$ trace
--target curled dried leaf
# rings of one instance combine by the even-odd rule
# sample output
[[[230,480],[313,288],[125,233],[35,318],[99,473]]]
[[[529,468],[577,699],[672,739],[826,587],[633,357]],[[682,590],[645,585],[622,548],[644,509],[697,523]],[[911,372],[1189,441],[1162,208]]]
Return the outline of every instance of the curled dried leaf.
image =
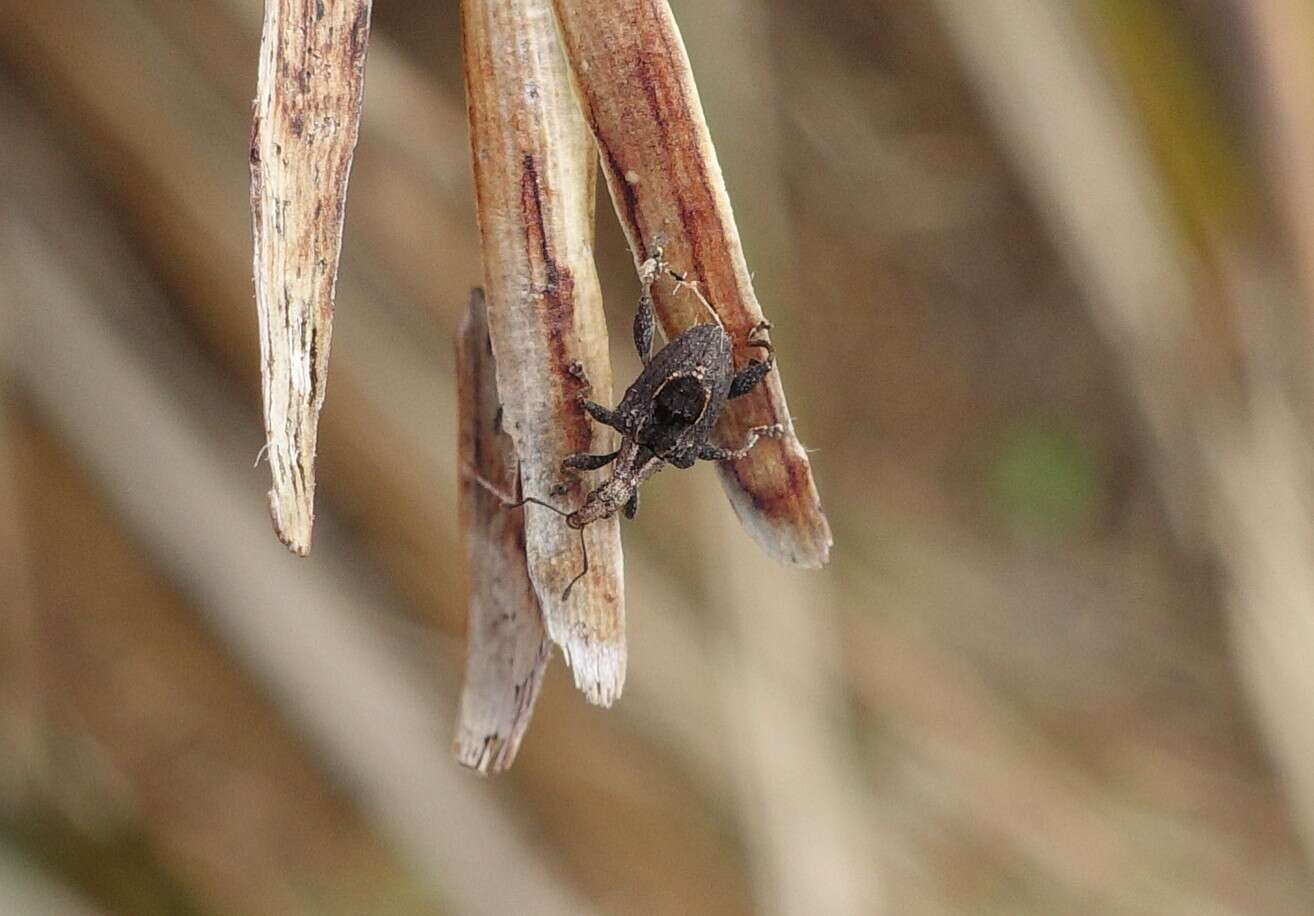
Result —
[[[470,585],[467,657],[455,748],[459,762],[482,772],[503,770],[511,765],[530,720],[552,648],[526,565],[524,509],[507,509],[489,486],[514,494],[518,484],[518,464],[511,438],[501,429],[502,411],[497,395],[494,363],[482,290],[474,290],[459,333],[457,351],[460,426],[459,441],[461,526],[465,535]]]

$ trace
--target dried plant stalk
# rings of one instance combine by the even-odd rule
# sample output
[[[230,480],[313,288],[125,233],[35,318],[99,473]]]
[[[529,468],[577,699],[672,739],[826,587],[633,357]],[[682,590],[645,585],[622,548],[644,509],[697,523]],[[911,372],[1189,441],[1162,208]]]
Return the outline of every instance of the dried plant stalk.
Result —
[[[1308,51],[1314,44],[1314,7],[1300,1],[1255,3],[1233,0],[1235,18],[1249,28],[1257,69],[1252,84],[1259,121],[1258,135],[1264,138],[1266,160],[1275,184],[1274,203],[1285,222],[1297,270],[1305,288],[1307,303],[1314,303],[1314,96],[1308,89],[1314,82],[1314,59]]]
[[[570,504],[602,473],[564,475],[560,463],[570,453],[611,451],[610,432],[597,428],[579,407],[578,398],[590,382],[594,398],[610,398],[611,376],[602,303],[592,252],[595,162],[593,143],[574,103],[548,0],[465,0],[462,5],[463,43],[475,189],[491,337],[497,358],[497,379],[505,426],[516,445],[524,494]],[[625,668],[623,585],[618,521],[614,517],[585,528],[590,571],[564,600],[561,593],[583,567],[579,535],[549,510],[526,506],[526,545],[530,575],[545,613],[549,635],[561,647],[578,685],[592,702],[607,706],[621,694]]]
[[[503,770],[511,765],[531,717],[551,652],[540,607],[526,569],[524,508],[510,510],[485,486],[485,480],[504,493],[514,493],[519,483],[514,444],[502,428],[493,357],[482,290],[473,290],[457,343],[460,426],[459,438],[461,526],[466,538],[470,587],[467,658],[455,749],[459,762],[482,772]]]
[[[325,394],[336,282],[349,171],[358,133],[371,0],[266,0],[255,114],[250,151],[255,258],[254,269],[261,346],[267,454],[274,484],[268,497],[276,534],[294,552],[303,556],[309,552],[313,524],[317,425]]]
[[[742,346],[763,316],[753,288],[728,197],[679,31],[666,0],[553,0],[583,113],[596,139],[616,211],[628,237],[637,265],[660,243],[673,267],[695,279],[731,337]],[[745,459],[719,464],[722,483],[740,519],[756,540],[778,560],[815,568],[827,562],[831,538],[805,451],[796,437],[777,370],[754,393],[728,404],[716,430],[721,445],[739,445],[750,427],[781,423],[787,432],[780,440],[760,442]],[[698,298],[667,288],[655,290],[656,308],[667,338],[708,318]]]

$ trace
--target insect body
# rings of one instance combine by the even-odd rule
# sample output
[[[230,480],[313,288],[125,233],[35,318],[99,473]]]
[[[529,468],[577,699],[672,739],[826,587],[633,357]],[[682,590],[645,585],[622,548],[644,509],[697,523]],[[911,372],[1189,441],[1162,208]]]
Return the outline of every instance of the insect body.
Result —
[[[622,435],[618,450],[605,454],[578,453],[564,458],[563,467],[569,470],[595,470],[612,463],[612,476],[587,494],[581,507],[570,513],[528,495],[516,500],[501,497],[510,508],[532,502],[565,517],[568,526],[581,532],[584,567],[563,592],[563,600],[590,568],[582,529],[623,509],[627,519],[636,516],[640,485],[668,464],[688,469],[698,460],[721,461],[744,457],[761,437],[779,437],[783,430],[779,424],[751,428],[742,446],[729,450],[708,442],[726,401],[746,395],[762,381],[774,365],[769,341],[753,335],[771,327],[765,320],[752,330],[747,344],[768,351],[766,361],[753,360],[737,373],[732,360],[733,341],[719,323],[694,325],[677,336],[655,355],[651,354],[654,330],[652,284],[664,273],[697,292],[695,284],[666,267],[659,250],[640,267],[642,293],[634,324],[634,341],[645,368],[613,411],[588,399],[588,384],[580,397],[581,406],[597,421],[617,430]],[[571,370],[583,380],[583,370],[577,363]]]
[[[744,457],[761,436],[776,437],[783,431],[779,425],[754,427],[741,447],[734,449],[719,448],[708,441],[727,400],[749,393],[765,376],[774,364],[770,356],[764,361],[753,360],[737,374],[733,366],[731,338],[719,324],[697,324],[681,333],[654,356],[650,356],[653,332],[651,285],[665,267],[659,252],[640,269],[644,287],[634,328],[635,343],[645,368],[613,411],[583,397],[580,403],[594,419],[617,430],[623,436],[619,450],[602,456],[583,453],[567,457],[563,463],[567,469],[593,470],[614,462],[612,476],[587,495],[582,506],[567,516],[567,524],[578,529],[623,509],[628,519],[637,513],[639,486],[668,463],[678,468],[689,468],[698,460],[721,461]],[[771,350],[769,342],[750,336],[749,345]],[[689,285],[683,277],[670,272],[680,282]],[[770,327],[764,322],[755,331]]]

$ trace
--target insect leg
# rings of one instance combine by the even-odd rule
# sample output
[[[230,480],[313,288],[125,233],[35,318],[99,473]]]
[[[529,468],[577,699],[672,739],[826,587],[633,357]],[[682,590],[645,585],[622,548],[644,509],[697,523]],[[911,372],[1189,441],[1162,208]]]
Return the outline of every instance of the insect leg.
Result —
[[[614,460],[619,455],[619,450],[606,454],[597,455],[586,453],[577,453],[566,457],[563,461],[563,468],[567,468],[579,470],[594,470],[602,467]]]
[[[580,402],[583,407],[594,419],[623,433],[620,417],[614,412],[586,398],[581,398]]]
[[[647,366],[651,357],[655,323],[652,297],[649,289],[645,289],[640,297],[639,306],[634,319],[633,328],[633,334],[635,346],[643,365]]]
[[[753,360],[743,369],[736,374],[732,381],[727,395],[727,399],[734,399],[742,396],[753,390],[765,377],[773,367],[774,361],[771,357],[764,361]]]
[[[734,376],[726,399],[739,398],[754,389],[769,372],[774,364],[774,348],[770,341],[757,335],[771,328],[771,323],[765,319],[756,324],[749,334],[747,346],[765,349],[768,355],[765,361],[751,360],[747,366]]]
[[[568,366],[568,370],[573,377],[580,381],[583,387],[577,394],[577,398],[582,407],[599,422],[619,430],[619,419],[614,412],[588,399],[588,395],[592,390],[591,382],[582,364],[578,361],[574,361]]]
[[[667,268],[662,253],[662,249],[659,245],[654,248],[654,253],[640,267],[638,272],[641,285],[641,293],[633,327],[634,342],[642,363],[646,368],[651,357],[655,323],[653,307],[652,288],[657,278]]]
[[[783,434],[783,428],[779,423],[768,426],[752,427],[743,445],[736,449],[727,449],[707,444],[700,449],[699,456],[700,460],[716,461],[735,460],[745,457],[761,437],[778,438]]]

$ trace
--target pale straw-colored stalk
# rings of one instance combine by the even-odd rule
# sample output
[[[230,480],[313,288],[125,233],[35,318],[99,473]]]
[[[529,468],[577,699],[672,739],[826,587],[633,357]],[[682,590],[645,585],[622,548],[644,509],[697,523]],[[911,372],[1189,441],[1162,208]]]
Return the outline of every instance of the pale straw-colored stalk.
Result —
[[[613,434],[592,421],[578,403],[582,393],[607,403],[612,389],[606,329],[593,254],[595,154],[587,129],[574,103],[548,0],[465,0],[462,6],[463,47],[477,213],[482,243],[484,280],[504,426],[516,444],[524,495],[571,506],[606,473],[565,474],[560,463],[570,453],[612,451]],[[545,612],[549,636],[560,646],[580,688],[592,702],[607,706],[621,694],[625,669],[624,602],[619,525],[614,517],[585,528],[589,572],[565,597],[563,593],[585,564],[580,537],[559,515],[539,506],[526,506],[526,548],[530,574]]]
[[[337,274],[349,173],[358,134],[370,16],[370,0],[267,0],[250,153],[255,277],[268,460],[274,482],[268,498],[276,535],[297,555],[309,553],[314,516],[315,460],[319,416],[325,397]]]

